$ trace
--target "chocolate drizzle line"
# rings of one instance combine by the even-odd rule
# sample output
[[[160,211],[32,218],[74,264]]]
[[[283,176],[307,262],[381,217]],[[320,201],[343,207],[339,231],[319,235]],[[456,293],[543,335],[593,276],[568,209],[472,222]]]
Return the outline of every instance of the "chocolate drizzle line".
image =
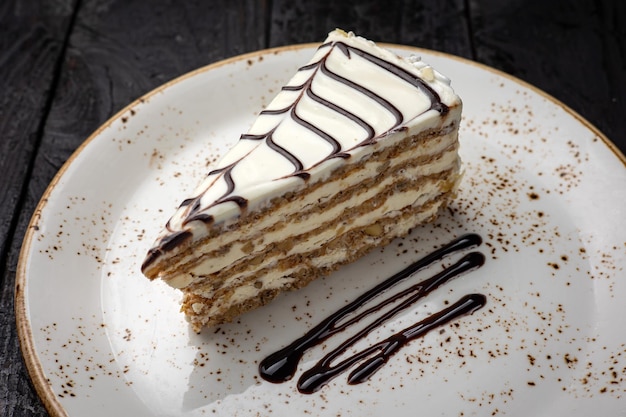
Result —
[[[359,125],[366,133],[368,138],[374,137],[375,133],[374,128],[362,119],[353,113],[329,101],[314,93],[312,88],[307,90],[307,95],[313,100],[322,105],[327,107],[336,112],[340,114]]]
[[[333,72],[326,66],[324,61],[321,66],[321,72],[328,77],[345,85],[355,90],[360,92],[390,112],[395,117],[395,124],[390,130],[392,130],[403,122],[403,116],[399,109],[387,100],[374,92],[359,84],[342,76]],[[375,137],[373,136],[367,138],[366,142],[368,142]]]
[[[343,108],[332,102],[321,97],[313,92],[313,80],[318,72],[363,94],[391,113],[395,119],[395,124],[389,129],[381,134],[380,137],[386,136],[389,132],[397,130],[404,121],[402,113],[392,103],[365,87],[333,72],[327,67],[326,62],[335,46],[350,58],[350,53],[354,53],[371,63],[387,71],[422,91],[428,98],[431,104],[428,110],[435,110],[444,115],[448,110],[447,106],[441,102],[439,95],[423,80],[398,66],[359,49],[341,42],[322,44],[319,49],[332,47],[320,60],[301,67],[298,71],[313,71],[311,75],[300,85],[282,87],[283,91],[299,92],[298,96],[291,105],[280,109],[263,110],[260,115],[280,115],[288,113],[293,120],[305,128],[311,131],[324,140],[331,144],[332,150],[328,156],[314,165],[314,167],[329,159],[337,157],[347,158],[349,155],[346,150],[342,150],[339,142],[328,133],[324,131],[319,127],[305,120],[297,114],[297,107],[302,98],[304,92],[311,99],[356,123],[366,132],[366,139],[356,146],[362,146],[375,142],[375,131],[373,127],[347,109]],[[285,148],[275,143],[271,137],[276,127],[268,133],[259,135],[243,134],[240,139],[266,139],[270,147],[294,164],[295,171],[291,174],[308,180],[309,175],[304,175],[304,167],[302,162]]]
[[[237,164],[233,163],[225,167],[211,171],[209,175],[221,174],[227,187],[227,189],[221,197],[206,208],[208,208],[227,202],[235,202],[243,212],[247,207],[248,201],[243,197],[232,194],[235,188],[235,183],[232,177],[232,171]],[[208,224],[212,223],[213,217],[198,211],[201,209],[201,203],[202,193],[201,195],[192,200],[194,203],[191,207],[183,224],[184,225],[192,221],[198,220]],[[191,205],[191,201],[187,200],[183,202],[187,206]]]
[[[379,348],[372,347],[365,355],[347,359],[335,367],[330,366],[331,362],[357,341],[364,337],[387,320],[425,296],[443,284],[465,272],[484,264],[484,255],[478,252],[469,253],[456,263],[431,277],[416,284],[407,289],[385,299],[348,319],[343,319],[360,309],[373,299],[420,270],[445,257],[461,250],[480,245],[483,241],[478,234],[465,234],[414,263],[387,279],[326,318],[304,335],[286,347],[270,355],[260,362],[259,367],[260,376],[270,382],[279,383],[289,380],[294,376],[299,362],[306,351],[369,315],[402,298],[406,299],[376,319],[369,325],[328,354],[312,369],[304,373],[298,384],[298,389],[304,393],[314,392],[329,380]],[[456,316],[448,313],[437,313],[424,320],[423,325],[432,321],[442,325]],[[395,350],[395,348],[387,355],[377,356],[376,363],[381,366]],[[360,380],[366,375],[364,370],[360,368],[358,375],[353,376],[354,381]],[[448,317],[444,322],[434,316],[438,314]],[[424,328],[420,335],[432,328],[434,324]]]
[[[420,89],[429,96],[429,99],[431,103],[429,110],[435,110],[443,114],[447,113],[449,110],[448,106],[442,103],[437,92],[434,90],[420,78],[401,68],[393,64],[367,52],[356,48],[352,48],[342,43],[338,43],[338,48],[344,52],[348,56],[350,56],[350,52],[352,52],[388,71],[392,73],[407,82]]]
[[[396,353],[411,340],[424,335],[429,331],[446,323],[462,315],[470,314],[485,305],[486,297],[481,294],[471,294],[463,297],[453,305],[440,311],[409,327],[355,354],[332,367],[329,362],[346,349],[346,342],[330,353],[312,368],[304,372],[298,382],[297,388],[301,393],[310,394],[315,392],[332,379],[358,362],[368,358],[348,376],[348,383],[352,385],[365,382],[386,363],[391,356]]]
[[[297,71],[312,71],[312,73],[302,84],[294,86],[284,86],[281,90],[299,92],[293,103],[284,108],[264,110],[259,115],[278,116],[287,114],[296,122],[330,144],[332,149],[328,155],[309,167],[305,168],[302,161],[284,146],[275,142],[273,136],[280,122],[268,132],[263,134],[242,134],[240,140],[266,141],[267,146],[289,161],[294,167],[293,172],[283,178],[294,176],[307,181],[310,177],[308,170],[332,158],[350,158],[349,149],[342,149],[338,140],[318,126],[306,120],[297,113],[297,108],[304,95],[321,105],[351,120],[364,130],[366,138],[351,149],[370,145],[392,132],[401,130],[404,118],[401,112],[389,101],[356,82],[335,73],[326,66],[326,62],[335,47],[350,59],[352,53],[383,69],[422,91],[428,98],[431,104],[428,110],[435,110],[443,115],[448,111],[448,107],[442,103],[439,95],[423,80],[400,67],[359,49],[339,41],[322,44],[319,49],[329,49],[318,61],[303,66]],[[361,93],[392,114],[395,119],[394,125],[377,136],[373,127],[350,111],[318,95],[313,92],[313,81],[318,72]],[[225,202],[235,202],[243,211],[249,203],[243,196],[230,195],[237,189],[231,172],[241,159],[226,167],[209,172],[209,176],[220,175],[227,184],[227,192],[203,211]],[[208,225],[214,222],[213,216],[203,213],[196,207],[187,210],[183,226],[193,221],[201,221]],[[160,244],[157,251],[146,259],[144,267],[156,261],[158,253],[172,249],[176,246]],[[196,197],[183,201],[180,207],[187,207],[193,202],[199,203],[204,193]]]
[[[339,142],[329,134],[320,128],[305,120],[298,115],[295,106],[291,112],[291,116],[294,121],[300,125],[313,132],[327,142],[332,146],[332,150],[331,155],[335,155],[341,150],[341,146]],[[309,88],[307,92],[310,97],[311,94]]]
[[[153,248],[149,250],[144,261],[141,266],[141,270],[145,272],[151,264],[155,262],[157,258],[161,255],[163,251],[168,251],[173,249],[183,244],[187,240],[192,238],[192,233],[188,231],[174,231],[161,240],[159,247]]]
[[[299,176],[305,180],[309,178],[310,174],[303,171],[304,168],[302,162],[298,158],[283,147],[275,143],[271,134],[266,139],[267,146],[278,153],[294,165],[295,170],[292,175]]]

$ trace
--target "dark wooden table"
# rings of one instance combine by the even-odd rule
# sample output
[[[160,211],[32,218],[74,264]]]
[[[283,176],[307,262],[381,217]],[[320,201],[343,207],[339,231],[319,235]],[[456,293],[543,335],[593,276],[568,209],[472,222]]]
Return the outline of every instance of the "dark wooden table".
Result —
[[[338,26],[376,40],[419,46],[469,58],[504,71],[525,80],[564,102],[601,130],[622,152],[626,152],[626,2],[619,0],[457,0],[423,1],[399,0],[346,2],[323,0],[215,0],[211,1],[135,0],[5,0],[0,3],[0,344],[0,411],[7,416],[35,416],[48,415],[34,391],[22,359],[16,332],[13,293],[19,251],[25,230],[37,202],[54,175],[73,152],[98,126],[131,101],[165,82],[198,67],[245,52],[287,44],[322,41],[328,31]]]

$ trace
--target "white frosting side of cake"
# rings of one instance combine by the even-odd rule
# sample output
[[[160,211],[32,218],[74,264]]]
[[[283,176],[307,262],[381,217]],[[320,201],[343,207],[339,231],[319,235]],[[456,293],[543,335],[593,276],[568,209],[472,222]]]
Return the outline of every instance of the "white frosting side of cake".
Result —
[[[449,80],[415,57],[403,58],[363,38],[338,30],[331,32],[309,62],[299,70],[255,121],[250,129],[222,159],[172,217],[151,250],[152,254],[175,253],[177,248],[163,250],[164,242],[181,232],[190,233],[195,240],[204,237],[211,224],[235,222],[243,210],[250,211],[262,207],[273,198],[315,182],[326,179],[333,170],[344,163],[357,161],[372,152],[373,145],[384,141],[386,136],[398,130],[407,130],[409,134],[427,129],[440,127],[441,115],[450,107],[460,105],[460,100],[450,86]]]

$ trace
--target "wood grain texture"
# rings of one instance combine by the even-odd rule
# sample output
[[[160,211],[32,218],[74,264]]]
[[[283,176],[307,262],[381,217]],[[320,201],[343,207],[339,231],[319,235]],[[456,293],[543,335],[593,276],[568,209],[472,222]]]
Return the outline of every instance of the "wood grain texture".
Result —
[[[211,2],[212,8],[205,2],[186,2],[180,3],[164,1],[115,1],[107,2],[92,1],[83,3],[77,17],[76,26],[70,38],[59,85],[43,135],[40,154],[51,166],[51,171],[37,175],[46,183],[68,157],[94,130],[127,104],[160,85],[182,74],[220,59],[264,47],[263,25],[251,25],[251,21],[263,20],[264,8],[254,7],[242,8],[242,2]]]
[[[403,0],[376,1],[372,0],[356,2],[306,1],[274,0],[272,4],[272,14],[269,39],[272,46],[307,42],[321,42],[328,32],[336,28],[354,32],[367,38],[392,43],[404,44],[446,52],[466,57],[471,57],[469,30],[465,5],[463,0],[448,0],[435,2]]]
[[[496,0],[470,0],[473,17],[473,32],[476,54],[476,60],[504,71],[530,83],[552,95],[572,108],[595,125],[623,150],[626,146],[626,132],[623,119],[626,114],[626,25],[626,3],[608,0],[552,1],[534,1],[514,0],[505,2]]]
[[[60,2],[48,2],[43,10],[28,2],[6,1],[0,5],[0,25],[3,29],[0,38],[0,106],[0,130],[2,137],[0,144],[0,171],[4,177],[0,189],[0,253],[5,254],[5,243],[14,220],[14,213],[21,197],[24,182],[27,177],[33,154],[38,144],[38,137],[48,110],[53,82],[59,67],[60,57],[71,17],[72,5]]]
[[[1,2],[0,7],[0,149],[0,203],[0,337],[0,413],[9,416],[30,416],[41,415],[45,412],[33,390],[21,358],[15,326],[13,291],[15,271],[15,259],[7,254],[11,241],[21,243],[21,232],[15,233],[17,218],[22,208],[27,181],[31,178],[34,157],[40,142],[41,133],[50,108],[64,47],[70,28],[75,1],[52,1],[41,3],[15,0]]]

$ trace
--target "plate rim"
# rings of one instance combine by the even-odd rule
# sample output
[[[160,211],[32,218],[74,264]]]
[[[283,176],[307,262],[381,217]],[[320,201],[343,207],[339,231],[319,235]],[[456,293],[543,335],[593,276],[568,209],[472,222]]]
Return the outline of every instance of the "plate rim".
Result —
[[[37,221],[48,202],[48,198],[67,171],[87,146],[96,140],[100,133],[111,126],[113,122],[120,118],[131,109],[176,84],[203,73],[237,62],[265,55],[317,48],[321,43],[302,43],[262,49],[226,58],[185,73],[149,91],[122,108],[101,125],[83,141],[64,163],[53,177],[40,198],[28,223],[19,253],[14,288],[14,308],[16,325],[21,354],[33,386],[48,413],[54,417],[68,417],[67,412],[52,389],[47,379],[38,353],[35,347],[29,312],[27,310],[27,288],[28,282],[27,267]],[[408,45],[377,42],[382,47],[416,53],[423,53],[461,62],[510,80],[536,93],[564,110],[598,137],[626,168],[626,156],[604,133],[580,114],[558,99],[537,87],[517,77],[500,70],[470,59],[444,52]]]

